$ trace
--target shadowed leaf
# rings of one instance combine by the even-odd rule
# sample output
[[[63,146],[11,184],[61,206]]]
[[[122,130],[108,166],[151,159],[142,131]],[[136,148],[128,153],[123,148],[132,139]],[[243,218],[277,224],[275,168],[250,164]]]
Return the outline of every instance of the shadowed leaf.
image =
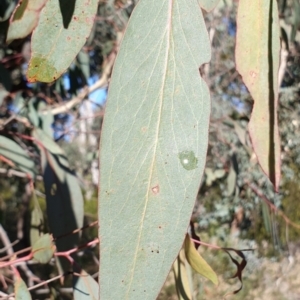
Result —
[[[182,249],[173,265],[173,271],[175,279],[175,284],[177,293],[179,300],[191,300],[192,298],[192,291],[190,287],[189,280],[185,263],[186,259],[184,254],[184,250]]]
[[[241,287],[233,292],[232,294],[237,294],[243,287],[242,273],[247,264],[247,262],[244,254],[243,251],[253,251],[250,249],[239,250],[232,248],[220,248],[223,250],[228,254],[232,262],[236,265],[237,269],[236,273],[230,278],[235,278],[237,277],[241,283]],[[230,251],[232,251],[236,253],[242,260],[241,262],[238,262],[235,258],[234,259],[230,253]]]
[[[185,255],[189,263],[194,270],[195,271],[199,274],[210,280],[215,284],[217,285],[218,283],[218,279],[216,274],[206,261],[204,260],[200,254],[196,249],[193,243],[188,235],[187,234],[185,240],[184,245]]]
[[[279,57],[280,44],[279,35],[279,24],[277,4],[277,0],[240,0],[238,9],[237,24],[236,63],[238,72],[242,75],[244,82],[253,98],[254,102],[253,110],[249,124],[249,130],[254,150],[260,165],[271,181],[277,191],[280,179],[280,146],[277,117],[278,97],[278,79]]]
[[[18,5],[15,10],[11,18],[10,24],[8,29],[7,38],[8,43],[15,39],[23,38],[30,34],[37,25],[39,20],[39,16],[42,9],[48,0],[20,0]]]
[[[41,152],[42,170],[46,196],[48,220],[51,232],[55,239],[60,236],[68,234],[68,235],[55,241],[58,251],[65,251],[71,249],[78,244],[79,234],[69,234],[73,231],[83,226],[83,198],[77,177],[70,169],[69,166],[68,161],[61,148],[44,132],[40,129],[36,128],[33,133]]]
[[[98,4],[98,0],[76,0],[73,15],[71,17],[68,13],[74,0],[70,1],[68,6],[68,1],[48,1],[44,8],[38,25],[35,29],[32,36],[32,53],[27,74],[28,80],[32,82],[40,81],[45,82],[51,82],[55,80],[67,69],[82,47],[88,37],[94,22],[94,19]]]
[[[210,103],[208,88],[199,73],[199,67],[210,59],[210,45],[201,10],[196,0],[140,0],[131,16],[115,65],[110,86],[101,139],[100,164],[100,196],[99,200],[100,244],[100,299],[155,299],[168,273],[180,250],[189,222],[203,172],[206,156]]]

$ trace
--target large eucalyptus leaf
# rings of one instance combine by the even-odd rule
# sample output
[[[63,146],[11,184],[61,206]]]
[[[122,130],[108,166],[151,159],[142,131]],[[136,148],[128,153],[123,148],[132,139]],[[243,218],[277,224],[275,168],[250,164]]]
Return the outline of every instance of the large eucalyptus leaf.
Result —
[[[33,32],[31,45],[32,49],[32,56],[29,65],[27,76],[30,82],[42,81],[43,82],[51,82],[57,79],[70,65],[86,41],[93,25],[98,3],[98,0],[59,0],[49,0],[46,4],[40,17],[38,25]]]
[[[258,161],[263,170],[277,189],[278,189],[280,178],[280,146],[277,116],[278,98],[278,80],[279,58],[280,45],[279,32],[279,22],[277,4],[277,0],[240,0],[238,9],[237,24],[236,63],[238,72],[242,75],[243,80],[253,98],[254,102],[251,118],[249,124],[249,130],[255,154],[257,155]]]
[[[207,146],[210,100],[208,88],[199,75],[199,66],[209,61],[210,57],[209,39],[197,0],[141,0],[137,5],[130,20],[115,65],[110,87],[101,140],[100,165],[100,197],[99,201],[100,241],[100,299],[155,299],[182,245],[185,236],[203,172]]]
[[[24,172],[31,176],[31,178],[35,178],[36,174],[36,170],[34,161],[33,160],[26,151],[22,148],[14,141],[4,136],[0,136],[0,155],[1,155],[12,162],[17,169],[19,169]]]

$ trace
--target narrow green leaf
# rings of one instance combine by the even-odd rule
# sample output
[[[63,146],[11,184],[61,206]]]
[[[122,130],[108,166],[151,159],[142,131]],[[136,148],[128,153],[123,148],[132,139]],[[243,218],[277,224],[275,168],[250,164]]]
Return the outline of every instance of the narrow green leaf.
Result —
[[[16,280],[14,286],[15,300],[30,300],[32,299],[30,294],[25,283],[20,276],[21,275],[17,275],[16,278]]]
[[[208,12],[214,9],[220,1],[221,0],[198,0],[199,4],[204,10]]]
[[[115,65],[110,87],[101,140],[100,163],[100,196],[99,200],[100,244],[100,299],[155,299],[181,247],[190,218],[203,172],[206,155],[210,106],[210,98],[207,86],[199,74],[199,66],[210,60],[210,43],[201,10],[196,0],[140,0],[131,16]]]
[[[97,300],[100,298],[98,297],[99,291],[99,286],[95,279],[93,278],[83,270],[81,270],[80,275],[81,276],[73,276],[74,300]]]
[[[218,284],[218,279],[216,274],[206,261],[204,260],[198,251],[197,251],[188,235],[186,235],[185,241],[184,245],[185,253],[187,260],[191,266],[196,272],[210,280],[216,285]]]
[[[94,22],[94,19],[98,4],[98,0],[84,0],[54,1],[52,0],[47,2],[40,17],[39,25],[35,28],[32,37],[32,56],[29,65],[27,76],[30,82],[42,81],[43,82],[51,82],[57,79],[70,65],[84,44],[89,35]]]
[[[249,126],[249,130],[254,150],[257,156],[259,163],[277,190],[279,185],[280,177],[280,145],[277,116],[278,98],[278,77],[279,61],[280,41],[279,36],[280,32],[278,15],[277,0],[240,0],[238,9],[237,24],[236,63],[238,72],[242,75],[243,80],[254,100],[254,104]]]
[[[182,249],[173,265],[173,273],[174,273],[176,289],[179,300],[192,300],[192,291],[190,287],[189,280],[185,263],[186,259],[185,257],[184,250]]]
[[[36,174],[36,170],[34,161],[33,160],[24,149],[19,146],[16,142],[3,136],[0,136],[0,154],[15,164],[15,167],[28,174],[32,177],[30,178],[35,178]]]
[[[44,264],[49,262],[51,258],[52,258],[55,251],[55,245],[53,244],[53,240],[50,234],[45,234],[39,238],[34,244],[32,247],[33,258],[40,263]]]
[[[39,20],[39,16],[42,9],[45,5],[48,0],[20,0],[18,5],[15,10],[13,15],[8,29],[7,38],[7,42],[9,43],[13,40],[23,38],[30,34],[37,25]]]

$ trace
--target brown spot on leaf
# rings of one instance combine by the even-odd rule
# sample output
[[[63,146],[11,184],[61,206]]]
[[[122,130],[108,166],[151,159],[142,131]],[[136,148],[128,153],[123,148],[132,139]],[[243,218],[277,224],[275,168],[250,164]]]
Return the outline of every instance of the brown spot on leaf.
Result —
[[[157,185],[153,187],[152,190],[152,191],[155,195],[159,193],[159,185]]]
[[[256,78],[257,74],[256,72],[252,71],[250,71],[250,75],[252,78]]]

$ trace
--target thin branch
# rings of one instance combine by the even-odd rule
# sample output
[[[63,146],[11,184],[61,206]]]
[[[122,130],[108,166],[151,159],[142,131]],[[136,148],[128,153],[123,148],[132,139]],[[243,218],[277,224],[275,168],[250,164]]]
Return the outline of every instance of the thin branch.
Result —
[[[85,99],[87,95],[88,95],[98,89],[107,86],[108,82],[112,69],[115,60],[116,54],[112,53],[105,62],[104,65],[104,69],[101,78],[91,86],[89,87],[84,88],[84,90],[76,97],[71,100],[51,109],[45,109],[42,114],[47,114],[50,112],[54,115],[67,112],[72,108],[77,105]]]

